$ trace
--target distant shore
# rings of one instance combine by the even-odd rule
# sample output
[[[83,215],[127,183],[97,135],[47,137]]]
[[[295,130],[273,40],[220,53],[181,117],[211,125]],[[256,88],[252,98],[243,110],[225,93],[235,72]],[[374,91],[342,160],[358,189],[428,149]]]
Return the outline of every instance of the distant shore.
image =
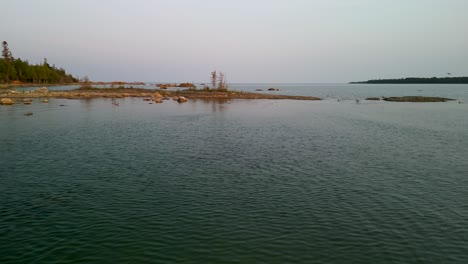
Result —
[[[379,79],[364,81],[354,82],[350,82],[350,84],[468,84],[468,77],[448,77],[440,78],[434,77],[430,78],[426,78],[408,77],[410,78],[392,79]]]

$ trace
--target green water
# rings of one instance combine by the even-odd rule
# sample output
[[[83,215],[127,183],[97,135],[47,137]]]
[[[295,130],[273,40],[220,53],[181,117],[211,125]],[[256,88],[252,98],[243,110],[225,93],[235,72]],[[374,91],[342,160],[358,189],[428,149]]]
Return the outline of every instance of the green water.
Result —
[[[80,100],[52,100],[48,105],[36,101],[31,105],[0,106],[0,263],[468,263],[468,104],[446,103],[407,103],[363,102],[327,100],[319,102],[260,100],[237,100],[226,102],[192,101],[182,105],[172,101],[151,105],[138,99],[121,99],[119,108],[106,99]],[[33,116],[23,116],[27,112],[33,112]]]

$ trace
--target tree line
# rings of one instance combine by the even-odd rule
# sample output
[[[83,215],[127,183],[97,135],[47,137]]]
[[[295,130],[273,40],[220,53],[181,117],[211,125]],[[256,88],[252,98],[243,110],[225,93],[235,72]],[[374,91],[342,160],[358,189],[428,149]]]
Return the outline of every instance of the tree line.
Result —
[[[53,65],[51,66],[45,58],[42,64],[31,64],[26,60],[24,61],[19,58],[14,58],[10,50],[6,41],[2,41],[2,56],[0,59],[0,83],[7,83],[16,82],[40,84],[67,83],[78,82],[78,79],[69,74],[62,68],[58,68]]]
[[[439,78],[435,77],[429,78],[423,78],[409,77],[411,78],[393,79],[383,79],[371,80],[360,82],[350,82],[353,84],[359,83],[368,84],[468,84],[468,77],[447,77]]]

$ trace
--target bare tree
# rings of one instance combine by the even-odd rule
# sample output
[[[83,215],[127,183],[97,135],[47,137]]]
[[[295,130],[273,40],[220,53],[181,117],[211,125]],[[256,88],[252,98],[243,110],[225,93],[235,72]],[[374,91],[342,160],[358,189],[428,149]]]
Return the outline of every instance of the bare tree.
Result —
[[[81,88],[84,89],[91,88],[91,82],[88,76],[84,76],[81,80]]]
[[[223,72],[219,72],[218,83],[218,89],[221,90],[226,90],[227,88],[226,80],[225,75]]]
[[[212,73],[211,71],[211,81],[212,89],[216,89],[217,79],[218,81],[217,74],[216,70],[215,69]]]

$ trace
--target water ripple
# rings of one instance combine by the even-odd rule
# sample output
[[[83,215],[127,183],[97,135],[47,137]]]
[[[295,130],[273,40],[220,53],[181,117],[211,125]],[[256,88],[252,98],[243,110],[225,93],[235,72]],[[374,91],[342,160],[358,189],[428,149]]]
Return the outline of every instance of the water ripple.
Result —
[[[468,234],[467,179],[468,163],[465,159],[468,139],[464,125],[449,128],[427,117],[427,107],[419,110],[409,106],[414,119],[427,118],[422,121],[408,122],[403,108],[396,106],[384,112],[375,111],[377,105],[340,105],[331,107],[329,103],[304,104],[285,101],[277,104],[237,102],[221,109],[204,102],[194,102],[183,105],[169,104],[164,109],[125,100],[118,110],[108,107],[106,99],[86,103],[72,102],[64,111],[38,107],[38,113],[29,118],[22,116],[23,107],[1,116],[1,120],[15,125],[0,130],[0,143],[3,149],[0,170],[0,263],[335,263],[401,263],[463,263],[467,261]]]

